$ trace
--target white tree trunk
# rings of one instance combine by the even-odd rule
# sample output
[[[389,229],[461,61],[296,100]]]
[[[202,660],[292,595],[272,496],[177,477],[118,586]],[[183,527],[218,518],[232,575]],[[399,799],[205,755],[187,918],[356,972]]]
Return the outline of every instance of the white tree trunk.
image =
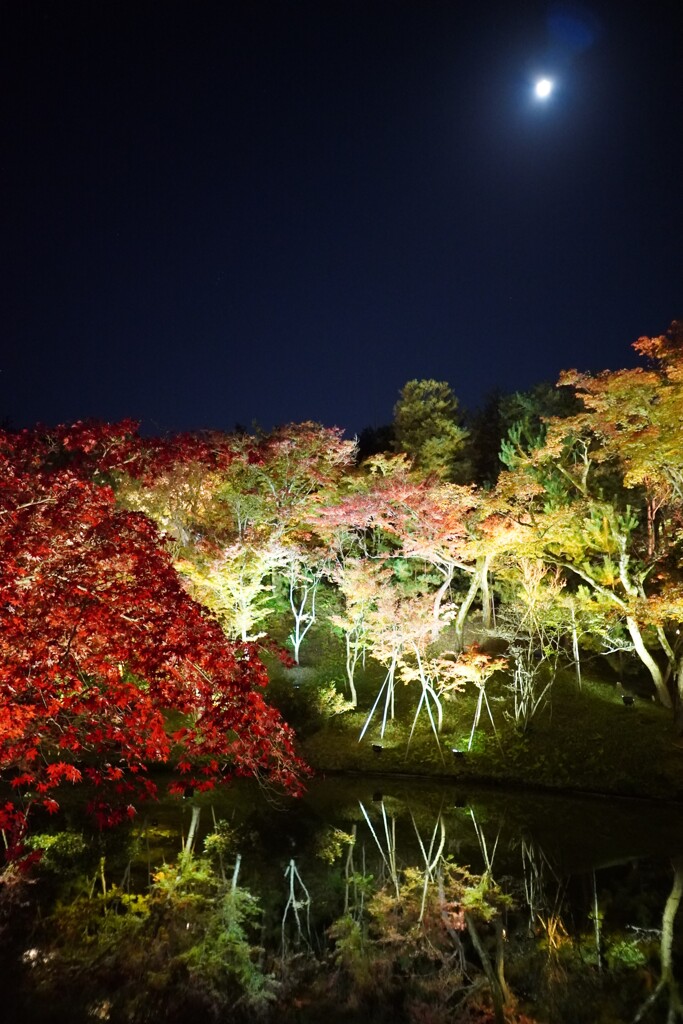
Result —
[[[645,645],[638,625],[632,617],[626,616],[626,624],[637,654],[650,673],[659,699],[663,706],[667,708],[672,708],[672,702],[661,670]]]

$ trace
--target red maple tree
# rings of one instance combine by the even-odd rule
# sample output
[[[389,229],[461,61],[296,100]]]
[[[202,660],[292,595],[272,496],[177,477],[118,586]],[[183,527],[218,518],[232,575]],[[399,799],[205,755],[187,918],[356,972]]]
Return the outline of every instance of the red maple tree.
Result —
[[[305,770],[294,750],[291,732],[260,692],[268,677],[254,645],[229,643],[217,622],[183,588],[155,525],[145,514],[118,509],[110,482],[118,471],[152,473],[155,461],[227,458],[208,441],[181,439],[167,445],[143,443],[131,422],[115,425],[78,423],[72,427],[0,433],[0,774],[10,780],[23,809],[41,805],[49,812],[57,811],[56,790],[66,783],[89,781],[97,795],[90,804],[100,824],[107,826],[134,812],[131,802],[136,796],[153,796],[156,788],[146,773],[150,764],[175,763],[183,778],[174,788],[207,789],[231,775],[255,775],[297,793]],[[0,828],[19,831],[16,805],[8,803],[0,813]]]

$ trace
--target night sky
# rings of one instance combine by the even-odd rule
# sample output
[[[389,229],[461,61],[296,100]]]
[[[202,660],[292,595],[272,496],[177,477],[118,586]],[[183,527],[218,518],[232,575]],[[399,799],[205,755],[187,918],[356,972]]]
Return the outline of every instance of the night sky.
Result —
[[[15,426],[134,416],[148,433],[315,420],[355,431],[390,421],[398,390],[411,377],[448,380],[465,408],[475,408],[492,389],[521,390],[573,366],[595,370],[635,364],[629,345],[640,335],[662,333],[683,311],[683,33],[680,1],[570,5],[530,2],[405,0],[240,0],[89,0],[0,0],[0,159],[2,226],[0,416]],[[552,77],[556,88],[545,103],[533,96],[536,75]]]

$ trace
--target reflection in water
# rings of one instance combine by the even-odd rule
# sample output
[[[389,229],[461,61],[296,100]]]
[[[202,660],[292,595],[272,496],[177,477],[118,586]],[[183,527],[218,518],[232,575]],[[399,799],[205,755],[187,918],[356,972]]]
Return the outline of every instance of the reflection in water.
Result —
[[[289,863],[285,871],[285,877],[288,881],[288,896],[282,918],[282,957],[286,956],[286,929],[288,916],[291,909],[296,925],[296,933],[295,940],[299,945],[303,942],[310,943],[310,923],[311,901],[310,894],[303,881],[296,866],[294,859],[290,859]],[[303,925],[300,911],[305,910],[305,917]]]
[[[634,1018],[634,1024],[646,1018],[648,1013],[662,994],[668,993],[667,1024],[672,1024],[677,1019],[683,1019],[683,1004],[680,997],[678,985],[674,976],[673,956],[674,921],[683,893],[683,858],[677,856],[673,862],[674,876],[672,888],[667,898],[663,912],[661,936],[661,977],[654,990],[640,1008]]]
[[[128,832],[88,835],[75,808],[69,828],[34,838],[46,851],[36,880],[6,877],[0,888],[0,954],[5,975],[17,979],[10,993],[9,1016],[39,1024],[101,1020],[137,1024],[256,1020],[290,1022],[448,1024],[583,1024],[683,1020],[683,1007],[676,978],[681,956],[674,925],[683,890],[683,834],[669,808],[474,792],[467,800],[450,789],[389,780],[370,799],[365,781],[315,783],[303,803],[269,804],[247,785],[228,797],[165,805]]]

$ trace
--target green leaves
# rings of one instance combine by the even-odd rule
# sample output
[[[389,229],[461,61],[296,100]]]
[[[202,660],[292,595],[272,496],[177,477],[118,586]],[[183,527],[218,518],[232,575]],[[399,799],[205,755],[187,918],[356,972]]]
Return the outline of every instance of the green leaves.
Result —
[[[394,411],[395,450],[407,453],[421,472],[434,474],[445,480],[457,479],[459,467],[458,463],[469,433],[461,426],[457,399],[448,383],[432,380],[411,380],[404,385]]]

